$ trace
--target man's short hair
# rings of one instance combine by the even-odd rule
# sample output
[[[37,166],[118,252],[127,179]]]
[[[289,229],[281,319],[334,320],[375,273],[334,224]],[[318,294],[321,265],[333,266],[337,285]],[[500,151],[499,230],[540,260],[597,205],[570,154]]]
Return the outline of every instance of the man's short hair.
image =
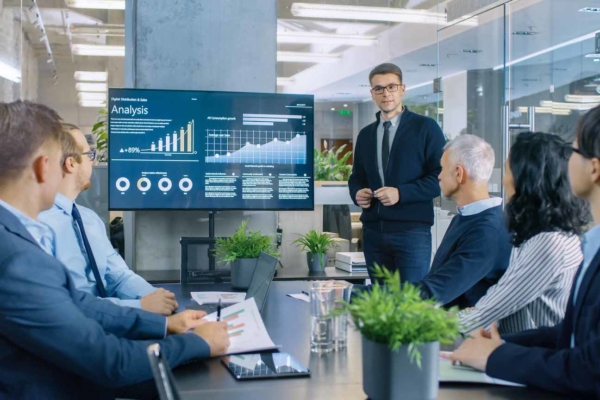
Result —
[[[61,143],[64,132],[60,116],[52,109],[43,105],[21,100],[10,103],[0,102],[0,182],[13,178],[26,169],[31,157],[43,146],[48,142]]]
[[[394,74],[398,77],[401,84],[403,83],[403,76],[402,71],[397,65],[390,63],[385,63],[377,66],[370,72],[369,77],[369,83],[371,83],[372,79],[375,75]]]
[[[62,135],[61,145],[63,153],[63,157],[61,161],[62,166],[68,157],[73,157],[77,163],[81,163],[82,159],[82,154],[83,150],[77,143],[75,139],[71,133],[71,131],[75,130],[79,130],[79,128],[72,124],[67,123],[63,123],[63,127],[65,131],[65,135]]]
[[[495,154],[493,148],[484,140],[477,136],[468,134],[464,134],[457,137],[444,146],[444,151],[449,151],[449,155],[451,163],[462,166],[466,171],[468,176],[473,180],[479,182],[488,182],[491,177],[495,163]]]

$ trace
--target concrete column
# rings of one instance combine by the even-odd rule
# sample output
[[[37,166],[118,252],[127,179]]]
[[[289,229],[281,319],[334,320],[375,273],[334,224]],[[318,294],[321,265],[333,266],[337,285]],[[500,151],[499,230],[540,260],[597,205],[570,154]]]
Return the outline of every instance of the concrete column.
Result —
[[[173,0],[166,2],[151,0],[128,0],[126,15],[126,85],[139,88],[212,90],[258,92],[276,92],[276,38],[277,0]],[[146,212],[125,213],[126,256],[129,265],[138,270],[176,269],[180,268],[180,250],[179,237],[184,236],[208,236],[208,212],[184,211]],[[250,219],[248,228],[274,234],[277,226],[276,214],[272,212],[237,212],[218,213],[215,226],[217,236],[230,236],[244,219]]]

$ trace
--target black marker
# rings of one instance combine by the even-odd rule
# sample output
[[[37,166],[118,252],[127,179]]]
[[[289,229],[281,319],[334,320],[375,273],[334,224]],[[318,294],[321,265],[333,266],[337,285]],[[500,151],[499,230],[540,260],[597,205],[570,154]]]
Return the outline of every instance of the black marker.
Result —
[[[219,298],[219,300],[217,308],[217,321],[220,321],[221,315],[221,298]]]
[[[304,294],[308,296],[309,296],[309,293],[305,292],[307,291],[302,291],[302,294]]]

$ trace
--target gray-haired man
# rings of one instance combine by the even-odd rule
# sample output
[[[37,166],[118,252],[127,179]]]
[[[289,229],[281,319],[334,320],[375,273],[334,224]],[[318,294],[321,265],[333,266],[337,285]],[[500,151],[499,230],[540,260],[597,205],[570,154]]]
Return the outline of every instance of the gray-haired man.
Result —
[[[501,198],[491,198],[488,191],[488,182],[492,174],[495,160],[494,152],[490,145],[480,138],[472,135],[461,135],[445,146],[441,162],[442,170],[438,178],[443,196],[452,199],[457,203],[459,216],[454,217],[438,249],[430,271],[420,282],[423,298],[434,298],[439,302],[447,306],[472,307],[486,293],[488,288],[497,283],[508,267],[511,250],[511,246],[505,222]]]

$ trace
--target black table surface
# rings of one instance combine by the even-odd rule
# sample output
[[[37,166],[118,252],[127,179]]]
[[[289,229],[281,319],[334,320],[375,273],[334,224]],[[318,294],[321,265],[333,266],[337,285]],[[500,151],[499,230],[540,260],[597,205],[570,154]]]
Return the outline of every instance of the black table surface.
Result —
[[[351,273],[332,267],[327,267],[324,272],[318,273],[310,272],[307,267],[303,268],[295,267],[289,267],[285,268],[278,268],[277,275],[273,280],[278,281],[317,280],[333,279],[334,280],[347,280],[356,283],[369,278],[367,272],[357,273]],[[152,284],[171,283],[180,283],[180,269],[176,270],[158,270],[136,271],[136,273]]]
[[[321,355],[310,352],[310,329],[309,304],[285,295],[309,289],[309,282],[298,281],[294,282],[272,282],[266,305],[262,313],[266,328],[275,344],[282,346],[281,351],[289,353],[311,370],[311,378],[274,379],[250,381],[236,381],[221,363],[219,359],[212,359],[182,366],[174,370],[174,375],[183,399],[216,399],[220,400],[239,399],[281,399],[285,400],[308,399],[366,399],[362,386],[362,362],[360,334],[350,326],[348,333],[348,348],[344,351]],[[441,384],[438,399],[458,400],[481,399],[508,399],[549,400],[565,398],[547,392],[526,388],[522,388],[467,384]],[[224,291],[230,290],[229,284],[211,285],[183,285],[166,284],[160,286],[172,291],[177,295],[181,310],[193,303],[188,292],[213,290]]]

